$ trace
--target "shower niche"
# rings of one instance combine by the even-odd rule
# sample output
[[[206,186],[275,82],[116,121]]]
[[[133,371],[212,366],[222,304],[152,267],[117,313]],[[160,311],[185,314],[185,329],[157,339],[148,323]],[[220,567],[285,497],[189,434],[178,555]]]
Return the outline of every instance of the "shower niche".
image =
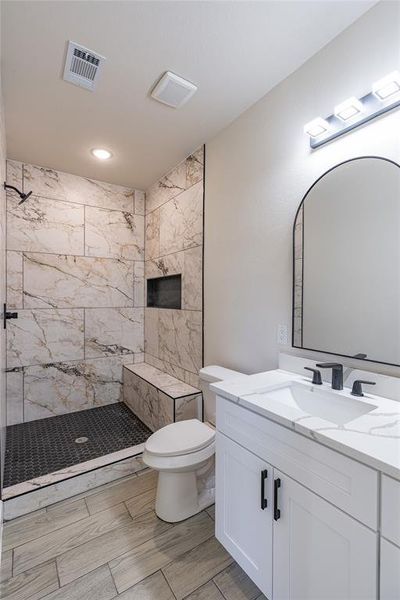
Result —
[[[168,309],[181,309],[182,301],[182,278],[180,274],[147,279],[147,307],[163,308]]]

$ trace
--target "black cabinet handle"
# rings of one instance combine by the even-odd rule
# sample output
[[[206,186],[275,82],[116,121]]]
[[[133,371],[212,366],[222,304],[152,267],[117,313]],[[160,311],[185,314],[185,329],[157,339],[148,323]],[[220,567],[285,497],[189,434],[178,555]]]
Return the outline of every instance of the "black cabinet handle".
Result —
[[[278,478],[274,480],[274,520],[276,521],[280,518],[281,514],[281,512],[279,508],[278,507],[278,490],[281,486],[281,480],[282,479]]]
[[[265,480],[267,479],[268,475],[268,471],[265,469],[261,471],[261,509],[264,510],[267,506],[267,500],[265,497]]]

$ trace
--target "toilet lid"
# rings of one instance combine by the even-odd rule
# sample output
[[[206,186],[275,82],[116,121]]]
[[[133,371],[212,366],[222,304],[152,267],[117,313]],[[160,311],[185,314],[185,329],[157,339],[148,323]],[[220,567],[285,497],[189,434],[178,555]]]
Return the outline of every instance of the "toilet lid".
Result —
[[[170,456],[176,456],[197,451],[209,446],[214,440],[215,436],[215,432],[212,428],[196,419],[192,419],[171,424],[164,427],[151,435],[145,444],[145,450],[150,453],[155,455]]]

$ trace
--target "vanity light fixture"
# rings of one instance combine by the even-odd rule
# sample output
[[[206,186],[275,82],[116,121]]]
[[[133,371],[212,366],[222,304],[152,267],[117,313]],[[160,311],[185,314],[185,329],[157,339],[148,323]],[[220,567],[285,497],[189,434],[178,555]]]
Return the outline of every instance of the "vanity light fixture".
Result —
[[[98,159],[101,160],[106,160],[112,157],[112,153],[108,150],[99,148],[96,148],[91,150],[92,155]]]
[[[373,93],[379,100],[384,101],[396,94],[400,92],[400,71],[394,71],[389,74],[383,78],[373,84],[372,89]]]
[[[372,91],[359,98],[353,96],[336,106],[332,114],[323,119],[319,117],[311,121],[304,126],[304,131],[309,137],[310,146],[314,149],[350,131],[387,112],[400,107],[400,73],[398,70],[392,72],[372,85]]]
[[[319,117],[307,123],[304,127],[304,132],[314,138],[318,137],[329,130],[330,126],[328,122]]]
[[[336,106],[335,105],[334,112],[335,116],[345,122],[364,112],[364,108],[361,102],[357,98],[353,96]]]

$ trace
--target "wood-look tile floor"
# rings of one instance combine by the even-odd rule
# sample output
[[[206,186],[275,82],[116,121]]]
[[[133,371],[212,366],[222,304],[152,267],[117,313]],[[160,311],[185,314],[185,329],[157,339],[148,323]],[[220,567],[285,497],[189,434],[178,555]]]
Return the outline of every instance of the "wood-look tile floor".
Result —
[[[156,474],[150,470],[109,484],[15,520],[5,525],[1,571],[1,599],[8,600],[163,600],[264,600],[266,599],[214,537],[214,512],[213,507],[183,522],[173,525],[159,520],[154,513]]]

